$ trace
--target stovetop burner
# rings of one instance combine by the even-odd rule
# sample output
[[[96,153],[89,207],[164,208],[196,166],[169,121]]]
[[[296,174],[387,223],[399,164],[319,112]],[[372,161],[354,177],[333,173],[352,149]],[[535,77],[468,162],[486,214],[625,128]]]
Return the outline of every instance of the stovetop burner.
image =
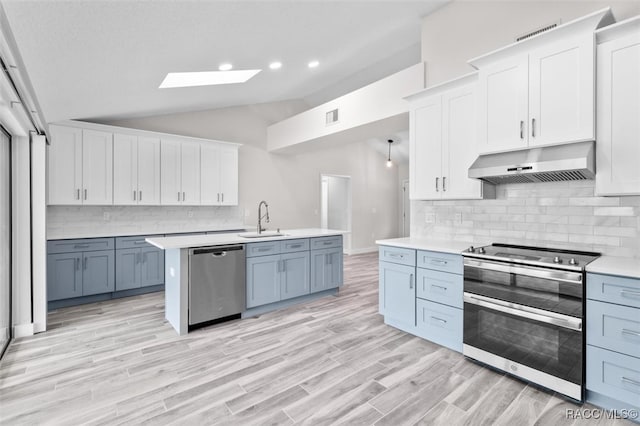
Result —
[[[463,252],[463,256],[472,257],[539,266],[547,266],[555,268],[578,271],[582,271],[585,265],[599,257],[600,253],[559,249],[524,246],[495,243],[493,244],[476,248],[472,246]]]

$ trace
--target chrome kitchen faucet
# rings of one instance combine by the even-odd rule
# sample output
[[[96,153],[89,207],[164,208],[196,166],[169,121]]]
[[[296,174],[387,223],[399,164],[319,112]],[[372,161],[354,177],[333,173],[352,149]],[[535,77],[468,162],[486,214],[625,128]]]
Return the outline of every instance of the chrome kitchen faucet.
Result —
[[[258,218],[257,233],[260,234],[267,229],[262,227],[262,222],[263,216],[261,212],[261,208],[264,203],[265,209],[265,215],[264,215],[266,223],[270,223],[269,215],[268,206],[267,202],[263,200],[259,203],[258,210]]]

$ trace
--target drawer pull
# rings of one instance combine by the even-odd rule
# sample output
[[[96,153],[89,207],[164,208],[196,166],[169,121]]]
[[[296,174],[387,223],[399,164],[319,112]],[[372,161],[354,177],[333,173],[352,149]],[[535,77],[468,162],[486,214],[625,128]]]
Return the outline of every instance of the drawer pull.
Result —
[[[621,290],[620,293],[621,296],[625,296],[635,298],[640,298],[640,292],[627,290]]]
[[[412,289],[414,288],[414,274],[410,274],[409,283],[410,284],[409,288]]]
[[[447,287],[433,284],[431,286],[434,288],[438,288],[446,291],[447,289]]]
[[[146,241],[144,240],[137,240],[139,241],[134,241],[134,244],[146,244]]]
[[[73,246],[75,247],[74,248],[78,249],[83,248],[87,248],[91,245],[87,244],[77,244]]]
[[[262,252],[268,251],[271,250],[271,247],[261,247],[263,248],[258,248],[257,251]]]
[[[289,247],[294,248],[299,248],[303,245],[301,244],[293,244]]]
[[[445,324],[448,322],[445,320],[437,317],[431,316],[431,319],[435,320],[444,324]]]
[[[326,245],[330,245],[334,243],[331,241],[326,241],[322,244]]]
[[[621,379],[622,382],[625,383],[640,387],[640,381],[638,381],[622,376]]]
[[[435,259],[431,259],[431,261],[429,261],[433,264],[446,265],[449,263],[447,261]]]
[[[404,257],[404,255],[402,254],[393,253],[390,253],[389,252],[388,257],[395,258],[403,259]]]
[[[626,329],[623,328],[621,331],[622,334],[630,335],[640,337],[640,332],[635,331]]]

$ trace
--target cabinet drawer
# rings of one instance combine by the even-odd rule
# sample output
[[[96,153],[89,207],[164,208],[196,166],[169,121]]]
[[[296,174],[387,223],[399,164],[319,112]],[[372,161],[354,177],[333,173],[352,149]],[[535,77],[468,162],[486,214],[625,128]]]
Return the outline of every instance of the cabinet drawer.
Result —
[[[420,335],[425,338],[436,343],[460,352],[462,351],[463,333],[463,311],[460,309],[420,299],[416,299],[417,328]]]
[[[246,245],[246,257],[251,257],[268,255],[279,254],[281,251],[281,241],[268,241],[270,242],[252,243]]]
[[[139,248],[146,247],[155,247],[145,241],[146,238],[156,238],[165,236],[163,235],[148,235],[146,236],[137,236],[119,237],[115,238],[115,248],[118,249]]]
[[[305,251],[309,250],[310,244],[308,239],[296,239],[294,240],[289,240],[281,241],[281,252],[284,253],[296,252],[301,251]]]
[[[452,273],[461,274],[463,273],[463,265],[462,256],[458,254],[453,254],[429,251],[425,251],[419,250],[417,253],[417,267]]]
[[[342,247],[342,236],[331,236],[329,237],[325,237],[311,238],[311,249],[315,250],[316,249],[321,249],[337,247]]]
[[[590,299],[619,304],[633,307],[640,308],[640,279],[635,279],[615,276],[595,274],[587,274],[587,298]]]
[[[417,268],[417,297],[440,303],[461,309],[463,306],[463,276],[450,273]]]
[[[47,254],[61,253],[80,252],[104,250],[114,249],[114,238],[92,238],[88,239],[53,240],[47,241]]]
[[[622,306],[590,300],[587,300],[587,342],[588,344],[634,356],[640,357],[640,309]]]
[[[379,260],[393,263],[406,265],[411,266],[415,266],[416,251],[412,249],[394,247],[386,246],[379,246]]]
[[[586,357],[586,388],[622,402],[630,404],[630,408],[640,408],[640,358],[636,358],[588,345],[587,344]]]

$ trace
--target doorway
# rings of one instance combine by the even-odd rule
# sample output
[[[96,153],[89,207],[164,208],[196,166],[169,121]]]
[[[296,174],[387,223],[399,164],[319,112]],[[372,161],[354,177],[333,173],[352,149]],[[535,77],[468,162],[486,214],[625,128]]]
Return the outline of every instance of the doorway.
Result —
[[[409,192],[409,180],[403,180],[401,190],[401,237],[410,237],[410,205]]]
[[[11,339],[11,262],[11,175],[11,139],[7,133],[0,129],[0,357],[2,356]]]
[[[321,228],[326,229],[342,230],[350,232],[351,230],[352,211],[351,176],[346,176],[321,174]],[[344,252],[348,255],[351,251],[351,235],[346,233],[343,237]]]

